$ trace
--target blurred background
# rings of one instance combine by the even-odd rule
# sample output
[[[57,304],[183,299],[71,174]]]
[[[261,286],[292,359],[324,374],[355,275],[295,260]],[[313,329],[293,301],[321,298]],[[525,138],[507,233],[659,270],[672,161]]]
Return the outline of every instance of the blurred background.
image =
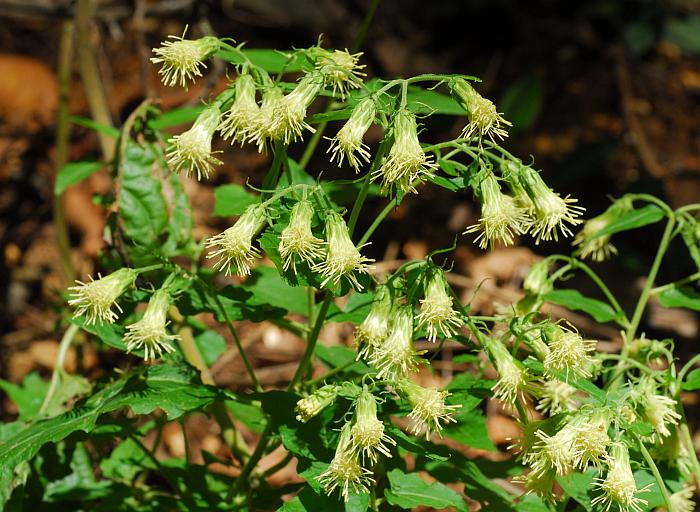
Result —
[[[674,206],[700,201],[700,2],[689,0],[589,0],[585,2],[494,0],[444,1],[398,0],[132,0],[0,0],[0,327],[0,377],[16,383],[34,370],[45,376],[51,373],[61,333],[62,292],[70,280],[60,260],[53,220],[57,210],[69,226],[72,264],[78,278],[100,270],[98,262],[106,213],[93,198],[109,192],[111,184],[106,168],[65,191],[63,207],[56,210],[53,198],[54,178],[63,161],[102,157],[108,142],[92,130],[71,123],[66,146],[56,148],[57,113],[62,103],[70,114],[94,118],[118,127],[144,98],[154,98],[162,109],[198,104],[228,84],[224,65],[210,65],[204,78],[188,90],[163,87],[150,60],[151,50],[172,33],[193,38],[212,33],[247,42],[247,48],[299,48],[313,45],[321,33],[326,47],[350,48],[368,11],[377,8],[361,49],[369,76],[389,78],[429,72],[470,74],[483,79],[478,91],[495,102],[514,126],[504,146],[527,162],[533,158],[548,182],[559,192],[577,197],[590,218],[606,208],[610,199],[632,191],[656,194]],[[387,269],[402,259],[423,257],[433,249],[449,246],[480,214],[468,191],[455,194],[424,185],[419,196],[408,198],[389,218],[368,250]],[[468,300],[481,283],[473,310],[491,313],[496,306],[517,300],[522,277],[538,256],[570,250],[570,239],[536,246],[526,239],[520,246],[483,252],[462,235],[450,257],[455,262],[452,283]],[[197,239],[225,228],[227,219],[211,219],[214,186],[225,183],[259,183],[270,161],[249,147],[224,152],[224,164],[209,183],[185,182],[194,206]],[[626,307],[635,299],[655,251],[661,227],[651,228],[644,237],[633,231],[615,238],[620,257],[597,266]],[[250,323],[240,327],[245,342],[268,387],[287,380],[304,345],[271,325]],[[698,320],[693,313],[651,304],[642,327],[649,337],[675,337],[680,355],[697,352]],[[94,377],[119,363],[87,343],[69,359],[69,367]],[[226,350],[211,369],[218,385],[244,386],[235,352]],[[596,325],[582,316],[567,315],[572,322],[610,351],[619,348],[619,334],[613,327]],[[659,281],[668,282],[696,271],[683,246],[672,247]],[[464,119],[437,115],[427,123],[424,141],[443,140],[459,135]],[[490,413],[492,437],[501,444],[512,427]],[[314,175],[329,168],[323,142],[307,169]],[[346,342],[352,333],[343,325],[323,334],[325,342]],[[375,197],[359,222],[367,226],[385,203]],[[436,367],[445,372],[454,372],[449,345]],[[104,91],[105,105],[94,104],[94,91]],[[376,146],[382,133],[370,132],[369,142]],[[3,415],[14,414],[5,401]],[[73,51],[61,53],[72,40]],[[553,307],[552,316],[565,314]]]

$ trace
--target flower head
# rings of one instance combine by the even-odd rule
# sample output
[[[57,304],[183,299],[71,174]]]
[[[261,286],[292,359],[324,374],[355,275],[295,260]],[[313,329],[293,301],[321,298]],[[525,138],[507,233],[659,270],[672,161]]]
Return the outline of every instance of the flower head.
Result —
[[[329,281],[336,287],[340,282],[344,276],[359,290],[363,288],[354,274],[356,272],[366,273],[371,267],[367,264],[374,261],[363,256],[351,240],[348,228],[341,215],[335,212],[329,212],[325,222],[325,229],[327,241],[327,251],[325,260],[313,265],[312,270],[320,273],[325,278],[321,286],[325,286]]]
[[[660,507],[656,509],[657,512],[661,511],[670,512],[693,512],[696,507],[696,502],[694,498],[696,489],[694,484],[688,481],[685,481],[680,489],[670,496],[670,503],[671,507],[669,511],[664,507]]]
[[[421,181],[432,174],[436,166],[432,161],[432,157],[427,156],[421,147],[418,137],[418,129],[415,115],[404,107],[395,114],[393,125],[394,142],[381,167],[374,172],[373,179],[381,178],[381,186],[384,193],[388,193],[393,190],[399,190],[406,193],[410,192],[417,193],[414,182]]]
[[[450,395],[448,391],[422,387],[407,379],[402,379],[397,384],[397,389],[413,409],[407,416],[416,422],[411,430],[414,435],[418,435],[423,430],[427,440],[432,432],[440,434],[443,428],[443,424],[457,423],[451,414],[462,406],[461,404],[453,405],[446,405],[445,400]]]
[[[421,306],[420,312],[417,318],[419,327],[425,326],[427,331],[427,336],[430,341],[434,342],[440,334],[444,338],[452,337],[463,324],[458,312],[453,307],[453,298],[448,294],[447,289],[448,285],[445,278],[443,271],[439,269],[434,269],[427,281],[425,288],[425,297],[420,300]]]
[[[305,121],[307,108],[311,104],[323,87],[323,76],[316,72],[312,72],[305,75],[293,91],[274,104],[272,124],[268,130],[268,134],[271,139],[281,141],[286,145],[297,140],[305,129],[315,133],[315,129]]]
[[[528,209],[528,214],[531,218],[530,231],[537,244],[542,240],[558,240],[559,230],[563,236],[572,236],[570,226],[574,226],[583,222],[578,218],[585,209],[574,204],[578,201],[568,195],[564,198],[547,186],[537,171],[528,166],[513,164],[508,167],[507,178],[516,195],[516,200],[524,207]]]
[[[675,410],[677,404],[675,400],[667,396],[657,393],[657,383],[653,378],[647,377],[642,377],[633,390],[633,395],[634,401],[638,404],[641,409],[641,418],[646,422],[650,423],[658,440],[671,435],[670,427],[677,425],[681,417]]]
[[[305,423],[318,414],[335,400],[340,390],[339,386],[335,385],[325,385],[318,389],[314,393],[303,398],[298,401],[295,408],[296,418],[300,422]]]
[[[219,125],[220,111],[215,104],[204,109],[199,115],[190,129],[170,139],[171,146],[166,153],[168,162],[177,172],[184,171],[188,177],[196,172],[197,179],[208,178],[216,164],[221,166],[222,162],[213,156],[211,148],[213,135]]]
[[[292,209],[289,223],[281,233],[279,247],[279,252],[284,262],[284,270],[288,270],[291,267],[296,273],[296,261],[298,259],[310,265],[316,260],[323,256],[323,241],[312,234],[311,223],[314,213],[314,209],[310,201],[303,199],[295,204]]]
[[[611,235],[596,236],[599,232],[609,226],[623,215],[633,209],[632,201],[628,198],[624,198],[615,202],[603,213],[586,221],[581,229],[576,235],[573,242],[573,246],[579,246],[576,252],[583,259],[590,257],[593,261],[600,262],[610,258],[613,255],[617,254],[617,249],[610,243]]]
[[[627,447],[618,441],[611,445],[607,473],[604,479],[596,478],[593,484],[603,492],[591,501],[593,505],[601,504],[606,511],[616,504],[622,512],[632,511],[637,512],[642,512],[642,506],[647,504],[647,501],[636,496],[637,492],[644,492],[646,488],[638,491],[630,465]]]
[[[339,130],[334,138],[330,139],[331,143],[327,151],[331,153],[331,162],[334,162],[337,157],[338,166],[341,166],[346,156],[348,162],[358,173],[360,168],[362,160],[369,163],[370,157],[369,148],[363,142],[363,137],[374,121],[376,111],[376,107],[373,98],[367,97],[360,102],[354,109],[350,117],[343,127]]]
[[[392,288],[388,285],[383,285],[378,288],[368,315],[358,327],[355,333],[355,339],[359,347],[358,358],[371,359],[376,351],[383,343],[389,335],[391,329],[392,319],[395,308],[395,301]]]
[[[597,342],[593,340],[584,340],[577,332],[566,329],[559,325],[552,324],[549,328],[547,333],[549,340],[549,352],[543,362],[546,376],[555,377],[562,371],[566,378],[591,377],[590,367],[592,360],[591,354],[595,349]]]
[[[223,269],[226,275],[231,275],[234,269],[241,276],[250,275],[250,267],[255,258],[260,258],[260,251],[252,245],[253,239],[262,229],[267,221],[267,215],[265,206],[259,203],[247,207],[236,223],[222,233],[208,239],[205,245],[209,248],[217,248],[219,249],[207,255],[208,259],[219,258],[214,267]]]
[[[167,321],[166,317],[170,304],[170,298],[166,289],[160,289],[155,292],[150,299],[142,319],[126,327],[127,332],[124,337],[128,352],[144,347],[144,360],[154,359],[161,356],[163,351],[170,352],[174,351],[171,341],[179,339],[177,335],[169,335],[166,331]]]
[[[549,263],[547,259],[543,259],[533,264],[523,282],[523,288],[527,293],[535,295],[545,295],[553,290],[553,285],[549,278]]]
[[[537,474],[545,474],[550,470],[555,470],[558,475],[564,476],[573,471],[575,462],[574,440],[575,432],[567,424],[553,435],[549,435],[542,430],[536,430],[535,435],[539,440],[525,456],[524,461],[531,466],[532,470]]]
[[[477,194],[481,201],[482,212],[478,223],[469,227],[464,233],[478,232],[479,234],[475,240],[482,249],[493,246],[496,241],[500,241],[506,246],[514,243],[514,237],[527,231],[528,219],[525,209],[518,206],[513,197],[503,193],[494,174],[486,171],[478,182],[477,189]]]
[[[371,471],[363,467],[358,454],[353,448],[351,430],[351,424],[347,423],[341,430],[339,442],[334,456],[327,470],[316,478],[323,487],[325,492],[330,495],[337,489],[347,502],[351,493],[356,494],[368,493],[370,485],[374,483]]]
[[[377,378],[382,379],[395,380],[406,376],[417,368],[418,364],[422,361],[419,356],[422,352],[417,352],[414,347],[413,338],[413,310],[411,306],[399,306],[395,312],[390,334],[382,344],[371,354],[370,363],[378,369]]]
[[[362,83],[362,78],[366,74],[360,71],[367,66],[357,64],[362,53],[351,54],[348,50],[338,50],[330,51],[316,46],[308,50],[308,54],[314,63],[317,70],[323,75],[326,84],[332,86],[334,93],[339,95],[341,99],[344,99],[348,91],[352,89],[361,87]]]
[[[90,281],[86,283],[76,280],[77,286],[68,287],[72,292],[67,304],[77,307],[73,317],[85,316],[87,325],[99,323],[113,323],[118,316],[112,309],[113,305],[121,312],[122,310],[116,302],[117,298],[125,292],[134,282],[138,274],[134,269],[122,268],[105,277],[94,280],[90,277]]]
[[[377,418],[377,405],[376,398],[372,395],[367,388],[363,388],[355,404],[355,415],[353,424],[351,430],[351,439],[353,447],[360,455],[364,463],[365,457],[375,464],[378,458],[378,453],[381,453],[388,457],[392,457],[386,444],[395,445],[395,441],[385,433],[383,422]]]
[[[534,390],[533,378],[520,362],[515,359],[503,344],[497,340],[489,340],[485,347],[490,356],[495,368],[499,375],[499,379],[492,389],[495,399],[508,403],[514,403],[517,399],[522,398]]]
[[[234,85],[235,91],[235,98],[229,110],[222,121],[219,128],[225,141],[231,137],[231,144],[238,142],[242,145],[251,135],[255,131],[260,113],[260,108],[256,101],[256,85],[252,76],[248,74],[241,74],[236,80]]]
[[[608,433],[611,421],[611,415],[608,409],[600,408],[590,409],[582,409],[572,417],[568,425],[574,432],[573,438],[574,466],[585,471],[590,464],[598,470],[602,471],[602,464],[607,461],[608,455],[607,450],[611,443]]]
[[[494,103],[483,97],[470,85],[468,81],[462,78],[454,78],[449,81],[448,85],[451,91],[453,97],[467,113],[469,122],[465,127],[462,133],[462,137],[467,138],[476,135],[481,138],[485,136],[493,141],[494,137],[502,140],[504,138],[508,136],[507,130],[503,126],[513,126],[510,122],[504,119],[501,113],[498,112]]]
[[[544,382],[540,391],[540,399],[536,409],[542,412],[551,415],[555,415],[562,412],[573,411],[578,407],[579,403],[577,399],[577,389],[569,384],[558,380],[548,380]]]
[[[157,56],[150,59],[153,64],[163,63],[159,73],[164,84],[171,87],[177,84],[183,87],[187,87],[187,81],[195,81],[197,76],[202,76],[200,68],[206,68],[204,62],[219,50],[221,43],[217,37],[208,36],[195,40],[187,40],[182,37],[169,36],[173,41],[163,41],[161,47],[153,49],[153,53]]]
[[[252,142],[256,144],[260,153],[266,152],[267,144],[268,140],[278,140],[284,136],[276,130],[282,125],[276,120],[276,112],[281,108],[281,104],[284,100],[284,96],[280,88],[276,86],[272,86],[265,90],[262,97],[262,102],[257,116],[254,121],[253,125],[248,132],[248,141]]]

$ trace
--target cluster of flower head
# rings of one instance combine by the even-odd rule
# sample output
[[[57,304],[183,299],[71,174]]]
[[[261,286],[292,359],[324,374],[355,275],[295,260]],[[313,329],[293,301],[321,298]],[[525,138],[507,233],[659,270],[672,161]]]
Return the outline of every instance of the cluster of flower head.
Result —
[[[581,223],[580,216],[584,209],[574,204],[578,201],[568,196],[563,198],[547,186],[537,171],[519,161],[507,161],[502,168],[502,179],[498,178],[487,165],[472,181],[474,191],[481,204],[481,216],[478,223],[468,228],[464,233],[478,233],[476,240],[483,249],[499,242],[507,246],[513,244],[516,236],[529,233],[539,245],[540,241],[558,240],[558,236],[572,236],[571,228]],[[510,193],[503,192],[501,182],[506,184]]]
[[[291,208],[289,224],[282,230],[278,247],[284,270],[291,269],[296,272],[298,263],[305,263],[313,271],[318,273],[323,279],[321,287],[329,283],[336,287],[345,277],[358,291],[363,288],[357,277],[357,273],[367,273],[373,260],[364,257],[352,241],[348,228],[342,216],[334,211],[327,212],[325,220],[325,241],[313,234],[312,224],[315,211],[311,202],[307,199],[301,199]],[[247,207],[236,223],[225,231],[207,240],[205,246],[214,250],[208,254],[207,258],[216,260],[215,267],[223,270],[226,275],[236,273],[241,276],[249,275],[253,261],[261,256],[260,250],[253,245],[255,239],[269,221],[269,213],[266,203],[256,203]]]
[[[411,434],[429,437],[431,433],[440,433],[445,425],[456,421],[451,414],[461,406],[446,403],[449,392],[430,387],[422,387],[409,378],[423,361],[414,346],[414,307],[406,303],[401,279],[397,276],[378,288],[369,313],[357,330],[358,356],[376,370],[375,377],[387,382],[393,392],[406,401],[410,409],[408,416],[412,423],[410,428]],[[371,468],[381,456],[391,457],[391,448],[396,443],[386,432],[384,423],[378,416],[377,399],[365,385],[356,395],[352,419],[342,428],[336,453],[328,468],[319,478],[327,493],[339,489],[346,501],[351,492],[365,492],[372,481]],[[455,335],[462,322],[461,318],[452,306],[452,301],[442,269],[431,268],[425,273],[424,296],[420,301],[420,312],[418,316],[418,328],[424,328],[429,338],[435,340],[438,336],[449,337]],[[332,403],[343,389],[342,385],[328,384],[297,402],[296,411],[298,421],[307,422]]]
[[[118,318],[113,308],[122,312],[117,300],[126,290],[132,286],[139,273],[136,269],[123,268],[97,280],[91,280],[86,283],[78,281],[76,286],[70,287],[71,295],[68,303],[76,308],[74,317],[84,317],[86,325],[112,323]],[[167,289],[163,288],[154,292],[141,319],[127,326],[124,340],[128,352],[139,349],[144,350],[144,360],[154,359],[161,356],[163,352],[174,352],[172,341],[177,340],[178,336],[170,334],[166,331],[168,311],[172,300]]]

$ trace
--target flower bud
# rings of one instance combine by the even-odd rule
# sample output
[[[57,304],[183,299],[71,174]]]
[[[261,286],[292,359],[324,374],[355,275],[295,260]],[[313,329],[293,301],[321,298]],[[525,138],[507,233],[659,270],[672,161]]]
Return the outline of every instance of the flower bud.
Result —
[[[348,50],[338,50],[330,51],[317,46],[308,50],[308,55],[314,63],[317,70],[323,75],[326,84],[332,86],[334,94],[339,95],[341,99],[344,99],[348,91],[352,89],[361,87],[362,83],[361,77],[366,75],[361,70],[367,66],[359,65],[358,61],[362,53],[351,54]]]
[[[354,272],[366,273],[371,267],[367,264],[374,261],[363,256],[352,242],[347,226],[341,215],[335,212],[330,212],[326,218],[325,227],[327,242],[327,251],[325,260],[314,265],[311,269],[320,273],[325,278],[321,285],[323,287],[330,281],[334,286],[338,286],[342,278],[346,277],[358,291],[363,289]]]
[[[229,110],[221,123],[219,128],[224,139],[231,138],[231,143],[239,143],[242,145],[251,135],[257,127],[257,122],[260,115],[260,108],[256,101],[256,85],[252,76],[248,74],[243,74],[238,76],[234,84],[235,92],[234,100]]]
[[[174,351],[171,341],[179,339],[179,336],[167,334],[166,330],[167,322],[166,318],[170,303],[170,298],[166,289],[160,289],[155,292],[150,299],[142,319],[126,327],[127,332],[124,337],[128,352],[144,347],[144,360],[154,359],[161,356],[163,351],[170,352]]]
[[[296,405],[295,410],[297,420],[303,423],[307,422],[318,414],[335,400],[341,388],[336,385],[326,385],[316,390],[313,394],[299,400]]]
[[[504,119],[497,109],[493,102],[483,97],[470,85],[468,81],[462,78],[452,78],[448,83],[452,96],[467,113],[469,122],[465,127],[461,136],[467,138],[475,135],[481,138],[485,136],[493,141],[495,137],[501,140],[508,136],[507,130],[501,126],[513,126],[510,122]]]
[[[565,382],[557,380],[546,380],[543,384],[539,394],[539,402],[536,409],[551,416],[564,412],[577,410],[579,403],[577,396],[577,389]]]
[[[399,190],[405,193],[412,192],[417,193],[414,182],[422,181],[427,177],[432,175],[436,166],[432,161],[432,157],[426,155],[422,149],[418,138],[416,117],[413,113],[403,107],[395,115],[393,125],[394,142],[381,167],[374,172],[373,179],[381,178],[381,185],[383,193],[387,194],[393,190]]]
[[[495,399],[508,403],[514,403],[518,399],[524,399],[525,395],[533,391],[535,386],[532,383],[533,378],[524,366],[512,356],[503,343],[497,340],[489,340],[485,347],[492,361],[495,368],[499,375],[499,379],[492,389]]]
[[[90,276],[90,282],[86,283],[76,280],[77,286],[68,287],[72,292],[68,304],[76,307],[74,317],[86,316],[85,325],[100,323],[113,323],[118,315],[111,309],[114,305],[119,312],[123,312],[115,300],[133,284],[138,274],[136,270],[128,268],[122,268],[105,277],[94,280]]]
[[[481,201],[481,217],[478,224],[470,226],[464,233],[480,232],[475,240],[481,249],[492,248],[496,241],[500,241],[506,246],[514,244],[514,237],[527,231],[528,221],[526,210],[518,206],[512,197],[501,192],[497,179],[493,173],[486,171],[478,182],[476,189],[477,195]]]
[[[369,493],[369,486],[375,482],[372,476],[372,472],[362,466],[358,455],[353,449],[350,422],[346,424],[341,430],[339,442],[334,456],[327,470],[318,476],[317,479],[328,496],[337,489],[347,503],[351,493],[356,494]]]
[[[196,172],[197,179],[208,178],[215,165],[219,165],[223,163],[213,156],[211,148],[213,135],[219,124],[220,112],[217,106],[213,105],[204,109],[199,115],[190,129],[173,137],[169,141],[172,145],[166,153],[168,164],[173,167],[176,172],[184,171],[187,177]]]
[[[445,399],[451,394],[446,390],[441,391],[435,388],[424,388],[409,380],[403,379],[396,384],[397,390],[406,400],[413,409],[407,416],[416,422],[411,430],[415,436],[424,431],[426,439],[429,439],[431,432],[441,433],[444,424],[457,423],[451,414],[462,406],[461,404],[453,405],[445,405]]]
[[[279,247],[279,252],[284,262],[283,267],[285,271],[291,267],[296,274],[296,260],[298,259],[310,265],[317,259],[321,258],[324,254],[322,249],[324,242],[312,234],[311,223],[314,214],[314,210],[310,201],[304,199],[296,203],[292,209],[288,226],[281,232]]]
[[[549,278],[549,263],[547,259],[543,259],[534,263],[530,269],[523,282],[523,289],[529,294],[542,296],[552,291],[553,285]]]
[[[370,311],[367,316],[357,329],[355,333],[355,339],[359,347],[358,358],[363,358],[371,361],[377,349],[381,346],[388,336],[390,332],[390,328],[395,308],[395,302],[392,296],[392,289],[387,285],[383,285],[378,288],[371,307]]]
[[[619,442],[611,444],[610,455],[608,461],[608,470],[605,479],[594,478],[594,486],[600,489],[602,493],[590,502],[594,505],[601,504],[605,510],[609,510],[613,505],[617,505],[621,511],[627,511],[642,512],[642,506],[647,505],[647,501],[636,496],[636,492],[643,492],[649,489],[647,487],[638,491],[629,460],[629,455],[627,447]]]
[[[425,288],[425,297],[420,300],[421,306],[418,318],[418,327],[426,326],[428,340],[435,342],[439,334],[446,339],[455,335],[457,331],[464,323],[458,313],[453,307],[453,299],[447,292],[448,284],[445,279],[444,272],[439,269],[434,269],[428,278]]]
[[[376,107],[373,98],[367,97],[359,103],[353,110],[352,114],[345,124],[331,140],[327,153],[332,153],[330,162],[334,162],[337,157],[338,166],[341,166],[346,156],[350,166],[354,168],[356,172],[359,172],[362,160],[369,163],[370,157],[369,148],[363,142],[363,137],[374,121],[376,111]]]
[[[577,200],[568,196],[563,198],[548,187],[541,177],[539,173],[530,167],[512,163],[504,173],[516,195],[516,201],[520,201],[522,207],[528,208],[528,213],[531,218],[530,232],[538,245],[541,240],[558,240],[559,230],[563,236],[571,236],[572,232],[568,224],[572,226],[579,225],[582,221],[578,218],[585,209],[574,205]]]
[[[208,249],[218,247],[218,250],[207,255],[207,259],[219,258],[213,267],[223,269],[226,275],[231,275],[233,268],[239,276],[250,275],[251,265],[255,258],[260,258],[260,251],[252,245],[253,239],[263,228],[267,221],[266,207],[258,202],[247,207],[236,223],[225,231],[207,240],[205,245]]]
[[[603,213],[586,221],[581,229],[576,235],[572,245],[579,246],[576,252],[582,259],[590,257],[594,262],[600,262],[610,258],[613,255],[617,254],[617,249],[610,243],[611,235],[597,236],[598,232],[606,228],[622,216],[633,209],[632,201],[628,198],[622,198],[614,203]]]
[[[570,378],[591,377],[590,368],[592,361],[591,353],[595,350],[597,342],[593,340],[584,340],[578,333],[564,328],[559,325],[551,324],[547,330],[546,334],[549,340],[549,352],[543,362],[545,375],[556,378],[561,371],[567,380]]]
[[[161,42],[161,47],[153,49],[153,53],[157,56],[150,59],[153,64],[163,63],[159,73],[162,77],[163,84],[171,87],[177,84],[183,87],[187,87],[187,81],[195,81],[197,76],[202,76],[200,68],[206,68],[204,62],[218,51],[221,43],[217,37],[208,36],[195,40],[187,40],[182,37],[168,36],[174,40]]]
[[[354,421],[351,431],[351,437],[354,450],[358,452],[364,462],[366,456],[372,463],[376,463],[378,458],[378,453],[381,453],[388,457],[392,457],[387,444],[396,445],[395,441],[384,432],[384,423],[377,418],[377,404],[376,399],[365,386],[360,394],[355,405],[355,414]]]
[[[406,376],[417,368],[418,364],[423,360],[418,356],[424,352],[416,352],[413,341],[413,309],[409,306],[399,306],[394,315],[394,319],[390,334],[381,346],[373,352],[370,363],[378,369],[377,378],[382,379],[395,380]]]

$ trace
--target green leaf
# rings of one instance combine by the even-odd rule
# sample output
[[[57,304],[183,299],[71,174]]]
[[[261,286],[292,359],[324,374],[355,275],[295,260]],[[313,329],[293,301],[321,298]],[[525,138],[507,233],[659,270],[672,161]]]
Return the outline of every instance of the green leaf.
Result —
[[[584,296],[576,290],[572,289],[556,289],[545,295],[544,300],[561,305],[571,310],[578,311],[582,311],[590,315],[597,321],[603,323],[615,320],[618,316],[614,309],[608,304],[604,302]]]
[[[312,67],[305,58],[296,54],[292,51],[288,52],[284,52],[272,49],[242,49],[243,57],[240,53],[227,50],[221,50],[217,52],[216,56],[228,62],[235,64],[244,64],[246,58],[256,65],[271,73],[279,73],[283,71],[291,73],[305,70]]]
[[[215,188],[215,201],[213,215],[220,217],[225,217],[241,215],[249,205],[259,202],[259,197],[250,193],[242,186],[235,184],[227,184]]]
[[[558,478],[558,482],[567,494],[574,500],[584,507],[587,512],[591,512],[593,509],[591,503],[593,496],[592,492],[593,488],[593,479],[597,476],[595,470],[590,470],[585,473],[575,472],[563,477]]]
[[[142,146],[130,141],[128,141],[121,164],[121,191],[119,197],[119,212],[124,224],[126,236],[144,251],[162,246],[161,235],[168,225],[168,206],[163,195],[163,188],[160,180],[152,173],[156,156],[150,146]]]
[[[385,491],[385,498],[389,504],[405,509],[411,509],[421,506],[426,506],[440,509],[450,507],[460,511],[468,511],[463,499],[457,492],[438,482],[428,484],[416,474],[407,474],[399,469],[394,469],[387,474],[391,488]]]
[[[331,369],[346,366],[342,373],[352,373],[362,375],[369,373],[371,370],[367,365],[360,361],[356,361],[356,352],[342,345],[327,346],[321,343],[316,345],[314,353],[318,359],[319,359]]]
[[[200,352],[207,366],[211,366],[226,350],[227,346],[226,342],[220,334],[212,330],[208,330],[195,337],[195,341]]]
[[[449,115],[466,116],[466,111],[450,96],[439,93],[433,90],[429,90],[414,86],[409,86],[407,98],[408,106],[412,111],[418,114],[438,114]]]
[[[133,439],[127,438],[110,452],[109,456],[100,462],[100,469],[106,478],[130,481],[140,472],[144,469],[155,469],[151,460]]]
[[[264,429],[266,425],[266,419],[264,414],[260,407],[255,406],[245,403],[233,401],[227,401],[226,406],[231,412],[234,418],[244,424],[248,428],[254,432],[261,433]]]
[[[481,410],[473,407],[470,411],[467,403],[453,415],[457,423],[448,425],[443,431],[444,435],[461,443],[468,446],[495,452],[497,449],[489,437],[485,418]],[[480,397],[477,402],[481,401]]]
[[[148,414],[159,408],[164,410],[169,419],[178,418],[187,411],[200,410],[208,406],[216,400],[223,398],[223,393],[218,389],[200,384],[198,371],[188,366],[159,365],[144,367],[139,374],[127,376],[108,385],[82,402],[72,410],[60,416],[31,424],[0,445],[0,504],[9,497],[12,489],[15,471],[18,465],[33,458],[42,446],[51,442],[56,443],[76,431],[89,432],[94,429],[100,416],[119,409],[130,408],[134,414]]]
[[[47,391],[49,384],[43,380],[38,373],[32,372],[24,377],[21,387],[4,380],[0,380],[0,387],[8,396],[11,401],[16,405],[19,412],[19,419],[23,421],[28,421],[34,419],[37,415],[40,409]]]
[[[513,123],[512,131],[515,132],[529,128],[535,121],[541,110],[543,97],[543,85],[541,79],[535,75],[530,75],[519,79],[510,85],[501,99],[498,104],[498,110],[503,112],[505,119]]]
[[[666,308],[674,308],[681,307],[690,309],[700,311],[700,294],[691,288],[683,286],[679,287],[675,286],[662,292],[659,297],[659,301],[662,306]]]
[[[307,299],[305,290],[301,287],[294,287],[289,285],[279,274],[275,267],[259,266],[252,272],[250,277],[246,281],[242,288],[252,294],[251,301],[252,304],[268,304],[272,306],[282,308],[290,312],[305,315],[308,313],[307,308]]]
[[[369,494],[350,494],[347,502],[345,502],[345,512],[364,512],[368,510],[369,504]]]
[[[126,351],[126,345],[123,341],[124,332],[124,328],[117,324],[86,324],[83,317],[71,318],[71,323],[79,325],[83,330],[96,336],[104,343],[109,346],[122,351]],[[139,354],[138,350],[133,353]]]
[[[695,369],[688,373],[681,386],[682,390],[690,391],[700,389],[700,369]]]
[[[366,317],[371,308],[374,297],[372,292],[364,293],[353,291],[349,296],[347,301],[342,311],[338,309],[334,312],[329,312],[327,319],[328,322],[350,322],[358,326]]]
[[[101,124],[91,119],[80,116],[70,116],[69,121],[74,124],[82,126],[104,134],[116,139],[119,137],[119,130],[113,127],[107,125]]]
[[[449,451],[443,446],[427,443],[414,436],[410,436],[398,428],[390,424],[385,426],[386,432],[396,441],[398,446],[403,449],[435,461],[445,461],[449,459]]]
[[[592,238],[593,239],[614,234],[619,232],[636,229],[651,224],[655,223],[663,219],[665,215],[662,209],[655,205],[650,204],[641,208],[632,210],[624,214],[604,228],[597,232]]]
[[[69,163],[62,167],[59,171],[56,178],[54,190],[54,195],[59,196],[63,194],[68,187],[86,179],[104,166],[101,162],[95,161],[79,161]]]

